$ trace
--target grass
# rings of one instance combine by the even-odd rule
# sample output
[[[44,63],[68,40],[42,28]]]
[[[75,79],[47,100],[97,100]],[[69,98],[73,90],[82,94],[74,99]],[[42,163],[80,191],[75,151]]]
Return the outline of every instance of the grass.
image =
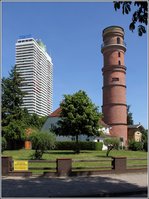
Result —
[[[79,154],[74,154],[74,152],[69,150],[70,151],[66,151],[52,150],[53,151],[48,151],[43,154],[43,159],[46,160],[55,160],[58,158],[70,158],[73,160],[82,160],[105,159],[109,159],[111,155],[112,156],[121,157],[121,156],[129,158],[143,158],[147,159],[147,152],[139,151],[130,151],[118,150],[114,150],[110,152],[109,157],[106,157],[106,151],[81,151],[81,153]],[[30,160],[31,158],[32,153],[33,155],[34,150],[28,150],[22,149],[20,150],[13,150],[5,151],[4,150],[3,155],[7,156],[11,156],[13,159],[14,160]],[[73,162],[72,165],[73,167],[77,167],[102,166],[111,166],[111,161],[107,162],[101,162]],[[29,163],[29,167],[52,167],[56,167],[56,163]],[[127,165],[145,165],[147,164],[147,160],[128,160],[127,163]],[[43,172],[43,170],[33,170],[33,173],[35,174],[39,173],[38,174]]]
[[[82,153],[78,154],[74,154],[74,152],[69,150],[66,151],[66,150],[61,151],[57,150],[50,150],[52,151],[48,151],[43,154],[43,159],[48,160],[54,160],[58,158],[64,158],[81,159],[91,159],[106,158],[106,151],[85,151],[85,150],[80,152]],[[20,150],[8,150],[3,152],[3,155],[10,156],[11,156],[16,160],[29,160],[34,151],[35,150],[28,150],[22,149]],[[115,156],[119,157],[122,156],[130,158],[147,158],[147,152],[141,151],[132,151],[116,150],[112,150],[109,155],[110,156]]]

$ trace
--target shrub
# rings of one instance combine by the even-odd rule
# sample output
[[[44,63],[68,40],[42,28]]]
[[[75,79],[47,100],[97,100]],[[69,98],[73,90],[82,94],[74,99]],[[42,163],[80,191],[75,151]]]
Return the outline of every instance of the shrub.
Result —
[[[117,138],[105,138],[104,141],[105,146],[106,145],[108,149],[107,150],[106,156],[108,156],[110,151],[113,149],[118,149],[119,147],[120,140]]]
[[[103,143],[101,142],[95,142],[95,150],[98,151],[102,151],[103,145]]]
[[[102,150],[103,143],[101,142],[91,142],[81,141],[79,142],[78,143],[78,148],[80,148],[80,150]],[[74,150],[75,152],[76,148],[76,142],[74,141],[58,141],[57,140],[55,149],[58,150]]]
[[[2,146],[1,151],[2,149],[2,153],[7,147],[7,142],[5,138],[6,137],[2,137],[2,143],[1,141]]]
[[[95,150],[95,142],[91,142],[87,141],[89,142],[83,141],[82,141],[78,143],[80,150]]]
[[[118,149],[122,150],[126,150],[126,146],[122,146],[120,145]]]
[[[144,151],[146,151],[147,153],[148,149],[148,145],[147,141],[143,143],[143,147]]]
[[[49,150],[54,148],[55,146],[55,142],[56,138],[54,134],[52,133],[46,132],[42,132],[36,131],[38,132],[33,132],[29,137],[30,141],[31,139],[32,144],[32,148],[35,149],[35,153],[32,156],[33,159],[41,159],[43,154],[46,151],[44,150]]]
[[[143,143],[141,142],[137,142],[134,140],[129,140],[128,145],[128,149],[134,151],[138,151],[143,150]]]
[[[143,146],[143,150],[147,152],[148,150],[148,131],[147,130],[143,130],[142,133],[142,138]]]
[[[73,141],[57,141],[55,144],[55,149],[58,150],[74,150],[75,148],[75,144],[77,144]]]

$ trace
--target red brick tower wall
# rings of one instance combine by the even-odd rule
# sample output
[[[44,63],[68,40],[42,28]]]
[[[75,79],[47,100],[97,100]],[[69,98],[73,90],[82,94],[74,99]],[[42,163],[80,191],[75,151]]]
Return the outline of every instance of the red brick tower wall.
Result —
[[[102,110],[104,118],[103,117],[104,122],[112,127],[111,132],[114,136],[121,137],[123,138],[125,146],[127,143],[127,115],[126,94],[126,83],[125,79],[126,73],[126,69],[124,61],[124,57],[126,49],[126,46],[124,42],[124,29],[118,26],[111,26],[107,28],[103,30],[103,43],[101,49],[102,54],[103,52],[103,62],[104,62],[102,70],[103,74],[103,103]]]

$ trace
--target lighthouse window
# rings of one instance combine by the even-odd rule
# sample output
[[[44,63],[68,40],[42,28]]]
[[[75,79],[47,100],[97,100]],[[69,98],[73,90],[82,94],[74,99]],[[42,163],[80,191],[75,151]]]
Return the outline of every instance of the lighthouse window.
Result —
[[[111,81],[119,81],[119,78],[115,77],[111,79],[113,80]]]
[[[121,63],[122,62],[118,61],[118,64],[121,65]]]
[[[118,52],[118,57],[120,57],[120,52]]]
[[[117,40],[117,44],[120,44],[120,38],[118,36]]]

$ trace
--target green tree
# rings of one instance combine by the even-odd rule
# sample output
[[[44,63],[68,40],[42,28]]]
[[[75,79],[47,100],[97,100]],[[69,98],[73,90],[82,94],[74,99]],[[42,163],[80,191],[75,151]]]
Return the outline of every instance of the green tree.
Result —
[[[132,115],[132,112],[130,112],[130,105],[128,105],[127,108],[127,125],[133,125],[134,123]]]
[[[3,152],[7,147],[7,142],[5,138],[6,137],[1,137],[1,151]]]
[[[34,114],[28,115],[27,119],[26,117],[26,122],[29,127],[37,128],[39,131],[47,119],[47,116],[41,116],[43,117],[36,115],[38,114],[32,113]]]
[[[36,131],[32,133],[29,137],[29,138],[32,143],[32,148],[35,149],[35,153],[32,155],[34,159],[41,159],[43,154],[46,151],[44,150],[49,150],[54,148],[55,146],[56,137],[55,136],[53,133],[45,132]]]
[[[85,135],[90,136],[94,135],[98,133],[99,126],[98,122],[101,115],[98,111],[98,107],[95,106],[91,101],[85,92],[80,90],[80,91],[72,95],[64,95],[64,99],[60,106],[62,110],[61,113],[61,119],[58,123],[59,127],[58,127],[56,132],[60,135],[67,136],[71,135],[76,137],[76,152],[79,153],[78,143],[78,139],[79,135]]]
[[[41,117],[36,114],[29,114],[26,108],[21,107],[23,103],[23,98],[26,93],[21,91],[20,87],[24,84],[23,82],[23,78],[21,78],[19,74],[16,70],[16,66],[14,66],[11,70],[8,78],[2,78],[2,134],[6,139],[8,142],[8,146],[12,146],[10,147],[15,149],[18,144],[16,143],[20,143],[20,147],[22,141],[22,144],[25,138],[25,129],[30,127],[34,129],[35,128],[39,130],[40,130],[44,123],[47,117],[48,116],[42,117]]]
[[[125,14],[129,14],[133,8],[135,11],[132,16],[132,20],[129,26],[129,29],[133,32],[136,27],[137,23],[138,25],[138,35],[141,36],[145,33],[146,33],[146,27],[148,23],[148,2],[146,1],[137,1],[133,2],[129,1],[114,1],[114,7],[116,11],[121,8],[122,8],[122,13]]]
[[[22,79],[19,75],[16,70],[16,67],[14,66],[9,74],[9,77],[7,78],[2,78],[2,136],[4,136],[10,145],[12,145],[13,149],[15,146],[16,142],[19,142],[23,140],[25,136],[24,134],[25,128],[26,127],[23,121],[24,111],[21,107],[21,106],[23,102],[23,97],[25,94],[25,93],[21,91],[20,87],[22,84]]]
[[[23,120],[27,127],[27,128],[31,128],[35,129],[40,130],[47,119],[47,116],[39,116],[35,113],[31,114],[29,114],[26,108],[24,108],[23,113]]]
[[[23,97],[25,94],[25,93],[21,91],[20,86],[22,85],[21,80],[22,82],[22,79],[16,71],[16,67],[13,67],[10,73],[8,78],[2,78],[2,116],[3,122],[2,120],[2,125],[7,125],[9,122],[10,121],[9,118],[10,116],[10,119],[16,119],[16,120],[21,118],[23,113],[21,106],[23,102]]]
[[[107,151],[106,156],[108,156],[111,150],[115,149],[116,147],[117,149],[120,143],[120,140],[117,138],[105,138],[104,141],[104,145],[108,146],[107,147]]]
[[[142,137],[143,149],[146,151],[148,151],[148,130],[143,128],[141,131],[142,135]]]

